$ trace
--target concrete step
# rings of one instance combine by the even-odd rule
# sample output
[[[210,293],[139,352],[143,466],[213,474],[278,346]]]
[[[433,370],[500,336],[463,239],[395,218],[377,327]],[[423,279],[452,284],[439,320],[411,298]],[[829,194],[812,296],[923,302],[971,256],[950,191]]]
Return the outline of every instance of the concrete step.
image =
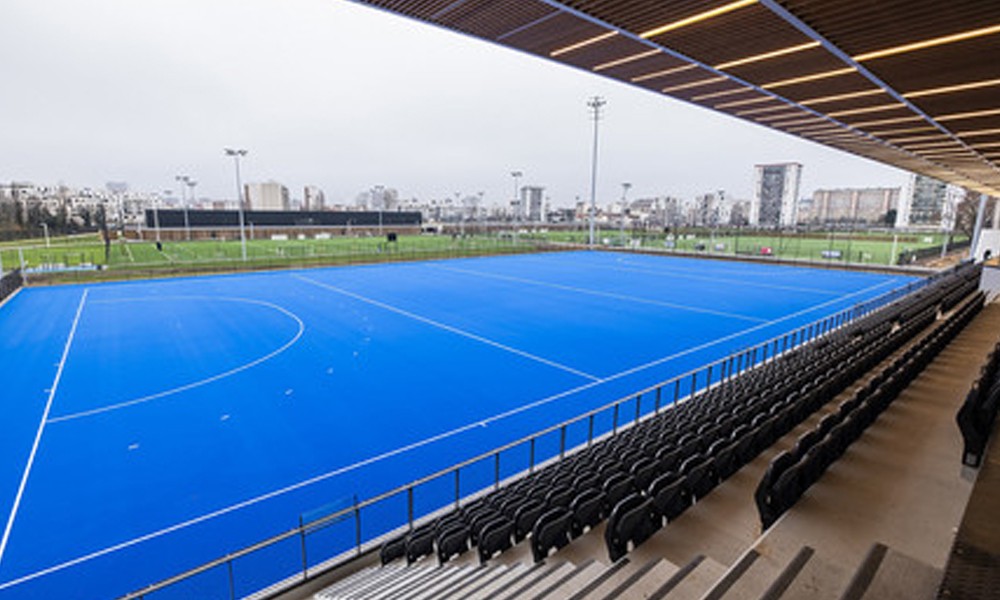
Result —
[[[496,600],[509,600],[534,598],[539,593],[575,570],[575,566],[571,563],[559,561],[544,564],[547,566],[532,576],[525,579],[496,595]]]
[[[606,570],[606,566],[593,559],[591,559],[577,566],[573,572],[569,573],[557,581],[553,582],[548,588],[542,590],[535,596],[535,600],[565,598],[573,595],[588,584]]]
[[[365,582],[373,582],[383,577],[390,576],[401,569],[403,565],[397,564],[384,567],[373,566],[360,570],[314,594],[313,598],[316,600],[329,600],[336,597],[337,594],[342,593],[360,585]]]
[[[417,574],[413,577],[399,580],[382,587],[376,591],[377,597],[386,599],[397,597],[401,594],[406,594],[413,590],[421,589],[423,585],[436,580],[441,577],[450,575],[452,571],[452,567],[444,567],[436,565],[428,565],[426,566],[412,566],[409,568]],[[350,598],[367,597],[371,597],[371,591],[358,595],[353,593]]]
[[[472,592],[479,588],[487,586],[495,581],[508,576],[512,570],[521,569],[520,565],[510,565],[498,564],[494,565],[489,563],[485,565],[486,570],[476,577],[457,584],[450,589],[442,591],[440,596],[435,600],[452,600]]]
[[[410,589],[403,595],[395,595],[394,599],[420,600],[436,598],[445,590],[468,579],[484,572],[485,565],[477,566],[446,566],[442,569],[446,572],[442,576],[424,583],[423,585]]]
[[[698,600],[720,579],[727,570],[725,566],[708,557],[698,556],[679,570],[669,579],[649,596],[650,600]]]
[[[817,553],[811,553],[812,548],[804,547],[799,552],[770,586],[763,600],[772,600],[798,598],[805,600],[836,600],[847,579],[847,571],[834,565]]]
[[[662,559],[658,561],[651,561],[636,571],[616,588],[605,595],[604,600],[615,600],[619,598],[642,599],[649,598],[654,592],[679,571],[678,567],[669,561]]]
[[[370,581],[365,581],[356,586],[337,595],[336,598],[353,598],[378,595],[382,589],[389,589],[395,586],[427,575],[427,571],[426,567],[409,566],[398,569],[390,573],[383,577],[374,578]]]
[[[702,600],[756,600],[775,576],[775,568],[754,549],[749,549],[733,564],[702,598]]]
[[[880,542],[873,546],[841,596],[839,600],[932,600],[936,597],[943,575],[943,571],[895,550],[888,548]]]
[[[631,562],[627,556],[609,567],[605,568],[601,573],[576,592],[568,597],[568,600],[593,600],[597,598],[601,598],[607,593],[625,581],[638,566]]]
[[[500,593],[518,586],[529,577],[532,577],[546,566],[542,563],[527,565],[519,565],[512,568],[502,577],[494,580],[483,586],[478,586],[459,597],[468,600],[490,600]]]

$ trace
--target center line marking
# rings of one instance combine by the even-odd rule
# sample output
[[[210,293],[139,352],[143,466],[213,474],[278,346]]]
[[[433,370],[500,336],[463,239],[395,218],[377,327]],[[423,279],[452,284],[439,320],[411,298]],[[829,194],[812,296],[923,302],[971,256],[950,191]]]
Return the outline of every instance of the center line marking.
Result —
[[[26,486],[54,398],[58,388],[64,368],[88,294],[89,289],[84,289],[61,357],[53,383],[49,391],[48,397],[21,480],[0,542],[0,563],[2,563],[3,556],[6,549],[19,506]]]
[[[316,286],[329,290],[418,321],[450,332],[506,351],[531,360],[595,381],[601,381],[599,377],[509,346],[501,343],[416,314],[352,292],[300,275],[293,275],[298,279]]]

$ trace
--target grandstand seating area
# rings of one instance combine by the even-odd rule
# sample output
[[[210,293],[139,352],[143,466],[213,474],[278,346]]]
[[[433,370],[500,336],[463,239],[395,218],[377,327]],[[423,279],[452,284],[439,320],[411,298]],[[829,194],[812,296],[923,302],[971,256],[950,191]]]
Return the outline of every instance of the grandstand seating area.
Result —
[[[525,597],[544,597],[559,589],[558,597],[583,597],[598,588],[619,593],[654,572],[662,598],[686,571],[709,570],[713,579],[726,569],[703,556],[680,569],[653,561],[629,570],[627,579],[615,579],[613,572],[629,562],[630,551],[689,509],[721,483],[875,367],[882,365],[870,381],[798,439],[794,447],[777,455],[766,470],[755,495],[764,530],[818,478],[979,311],[985,298],[976,292],[981,268],[965,263],[939,277],[919,291],[798,348],[786,352],[741,375],[722,382],[677,405],[611,435],[382,544],[379,557],[383,567],[341,582],[316,598],[353,597],[376,579],[391,587],[403,581],[389,575],[411,564],[403,579],[424,577],[426,585],[397,588],[423,593],[450,579],[475,597],[478,589],[490,589],[488,581],[506,581],[505,594],[512,590],[510,580],[520,573],[519,593],[531,590]],[[576,565],[546,558],[588,531],[602,528],[610,568],[587,561]],[[522,542],[529,545],[535,567],[485,563]],[[442,571],[423,559],[434,555],[442,565],[475,546],[481,567],[465,564]],[[996,381],[996,361],[982,371]],[[740,575],[737,563],[728,575]],[[615,586],[602,585],[606,580],[617,580]]]

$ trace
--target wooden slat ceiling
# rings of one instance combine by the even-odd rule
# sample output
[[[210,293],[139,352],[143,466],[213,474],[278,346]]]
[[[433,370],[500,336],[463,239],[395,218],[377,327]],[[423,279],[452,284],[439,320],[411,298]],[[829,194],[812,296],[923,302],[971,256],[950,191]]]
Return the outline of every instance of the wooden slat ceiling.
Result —
[[[954,183],[994,196],[1000,196],[1000,0],[959,0],[641,0],[359,0],[367,4],[579,68],[849,152]]]

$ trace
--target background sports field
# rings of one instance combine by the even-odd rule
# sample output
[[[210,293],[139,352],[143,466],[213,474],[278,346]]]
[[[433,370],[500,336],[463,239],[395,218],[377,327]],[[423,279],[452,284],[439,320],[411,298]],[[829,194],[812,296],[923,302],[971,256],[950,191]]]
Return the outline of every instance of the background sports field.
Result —
[[[299,518],[372,496],[668,378],[909,283],[906,277],[777,266],[597,252],[571,252],[138,282],[24,289],[0,309],[0,412],[0,528],[0,598],[112,598],[298,525]],[[248,593],[296,569],[298,539],[274,549],[236,566],[239,592]],[[366,539],[405,522],[405,498],[370,513],[361,524]],[[215,571],[159,597],[183,597],[225,587],[227,573]],[[354,524],[314,539],[313,557],[353,545]],[[445,504],[454,490],[451,482],[418,497],[418,513]],[[482,487],[492,480],[492,468],[462,476],[463,494]]]

